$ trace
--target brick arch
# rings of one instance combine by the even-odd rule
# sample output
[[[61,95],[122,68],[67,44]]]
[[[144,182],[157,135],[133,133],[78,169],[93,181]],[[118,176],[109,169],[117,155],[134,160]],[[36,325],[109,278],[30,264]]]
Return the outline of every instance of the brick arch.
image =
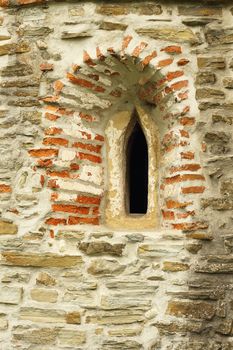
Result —
[[[53,83],[53,93],[41,99],[45,106],[44,118],[46,127],[43,143],[47,148],[30,150],[29,154],[36,159],[35,167],[41,172],[42,184],[51,189],[51,210],[46,219],[47,225],[57,225],[96,224],[103,222],[101,216],[104,211],[101,205],[104,192],[102,151],[104,147],[103,125],[109,113],[112,113],[130,101],[137,102],[149,109],[159,128],[161,145],[160,194],[159,205],[161,209],[162,227],[183,230],[190,230],[206,228],[205,223],[198,221],[197,217],[199,205],[197,196],[205,190],[204,179],[198,157],[198,153],[193,151],[196,147],[197,141],[193,135],[196,119],[192,114],[193,99],[189,96],[193,86],[189,75],[186,71],[189,61],[183,54],[183,49],[179,46],[166,46],[156,50],[152,48],[144,41],[139,42],[129,35],[124,37],[120,47],[116,48],[112,47],[103,52],[97,46],[96,56],[92,57],[84,50],[82,65],[74,64],[65,77]]]

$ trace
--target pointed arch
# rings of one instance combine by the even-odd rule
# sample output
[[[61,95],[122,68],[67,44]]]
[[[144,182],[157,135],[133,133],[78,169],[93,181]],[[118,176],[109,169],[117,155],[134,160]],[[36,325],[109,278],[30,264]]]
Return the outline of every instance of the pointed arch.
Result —
[[[133,117],[133,110],[127,110],[116,113],[109,119],[105,132],[106,138],[107,169],[108,187],[107,191],[106,220],[107,225],[117,228],[132,228],[136,229],[141,227],[146,229],[155,228],[158,224],[158,185],[159,149],[159,138],[158,129],[152,118],[138,103],[135,107],[141,127],[146,139],[148,150],[148,183],[147,212],[143,215],[131,215],[126,209],[125,202],[125,198],[127,190],[126,177],[126,164],[127,160],[125,158],[126,154],[125,149],[126,146],[127,132]]]

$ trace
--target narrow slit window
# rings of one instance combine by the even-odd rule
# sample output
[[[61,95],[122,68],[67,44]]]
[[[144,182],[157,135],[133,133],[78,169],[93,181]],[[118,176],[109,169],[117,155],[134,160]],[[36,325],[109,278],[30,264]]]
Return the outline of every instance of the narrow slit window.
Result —
[[[126,181],[127,205],[129,214],[146,214],[148,206],[148,148],[146,139],[142,129],[138,121],[137,120],[129,137],[126,150]]]

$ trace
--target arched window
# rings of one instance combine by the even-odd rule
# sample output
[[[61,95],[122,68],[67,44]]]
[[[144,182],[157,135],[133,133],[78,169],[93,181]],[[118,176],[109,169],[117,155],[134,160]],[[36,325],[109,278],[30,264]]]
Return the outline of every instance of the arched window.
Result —
[[[157,127],[152,118],[140,105],[131,106],[131,109],[124,110],[110,116],[105,130],[106,138],[107,171],[106,182],[106,205],[105,216],[107,225],[119,229],[154,229],[158,224],[158,219],[157,215],[158,211],[158,183],[159,151],[159,133]]]
[[[126,212],[130,214],[146,214],[148,206],[148,149],[147,142],[139,121],[136,118],[133,128],[129,137],[128,138],[126,148]]]

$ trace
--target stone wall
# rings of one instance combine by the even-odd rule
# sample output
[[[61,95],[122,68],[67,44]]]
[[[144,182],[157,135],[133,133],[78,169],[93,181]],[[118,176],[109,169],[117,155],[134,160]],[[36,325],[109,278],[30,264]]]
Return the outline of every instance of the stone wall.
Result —
[[[233,202],[233,143],[232,139],[233,111],[232,93],[233,85],[233,8],[230,2],[211,1],[207,3],[173,2],[113,2],[2,0],[0,16],[0,131],[0,239],[1,243],[0,300],[0,349],[5,350],[13,349],[32,350],[71,349],[96,350],[161,350],[229,350],[233,348],[233,305],[232,292],[233,254],[232,216]],[[111,179],[121,176],[119,141],[124,136],[122,124],[114,124],[115,115],[130,113],[136,108],[141,117],[153,121],[159,140],[156,150],[158,156],[151,187],[155,189],[157,210],[150,213],[157,216],[150,229],[145,229],[143,221],[127,229],[120,211],[122,192]],[[106,224],[109,193],[114,193],[115,201],[109,213],[120,223],[117,229]],[[111,155],[115,177],[110,176],[109,151]]]

